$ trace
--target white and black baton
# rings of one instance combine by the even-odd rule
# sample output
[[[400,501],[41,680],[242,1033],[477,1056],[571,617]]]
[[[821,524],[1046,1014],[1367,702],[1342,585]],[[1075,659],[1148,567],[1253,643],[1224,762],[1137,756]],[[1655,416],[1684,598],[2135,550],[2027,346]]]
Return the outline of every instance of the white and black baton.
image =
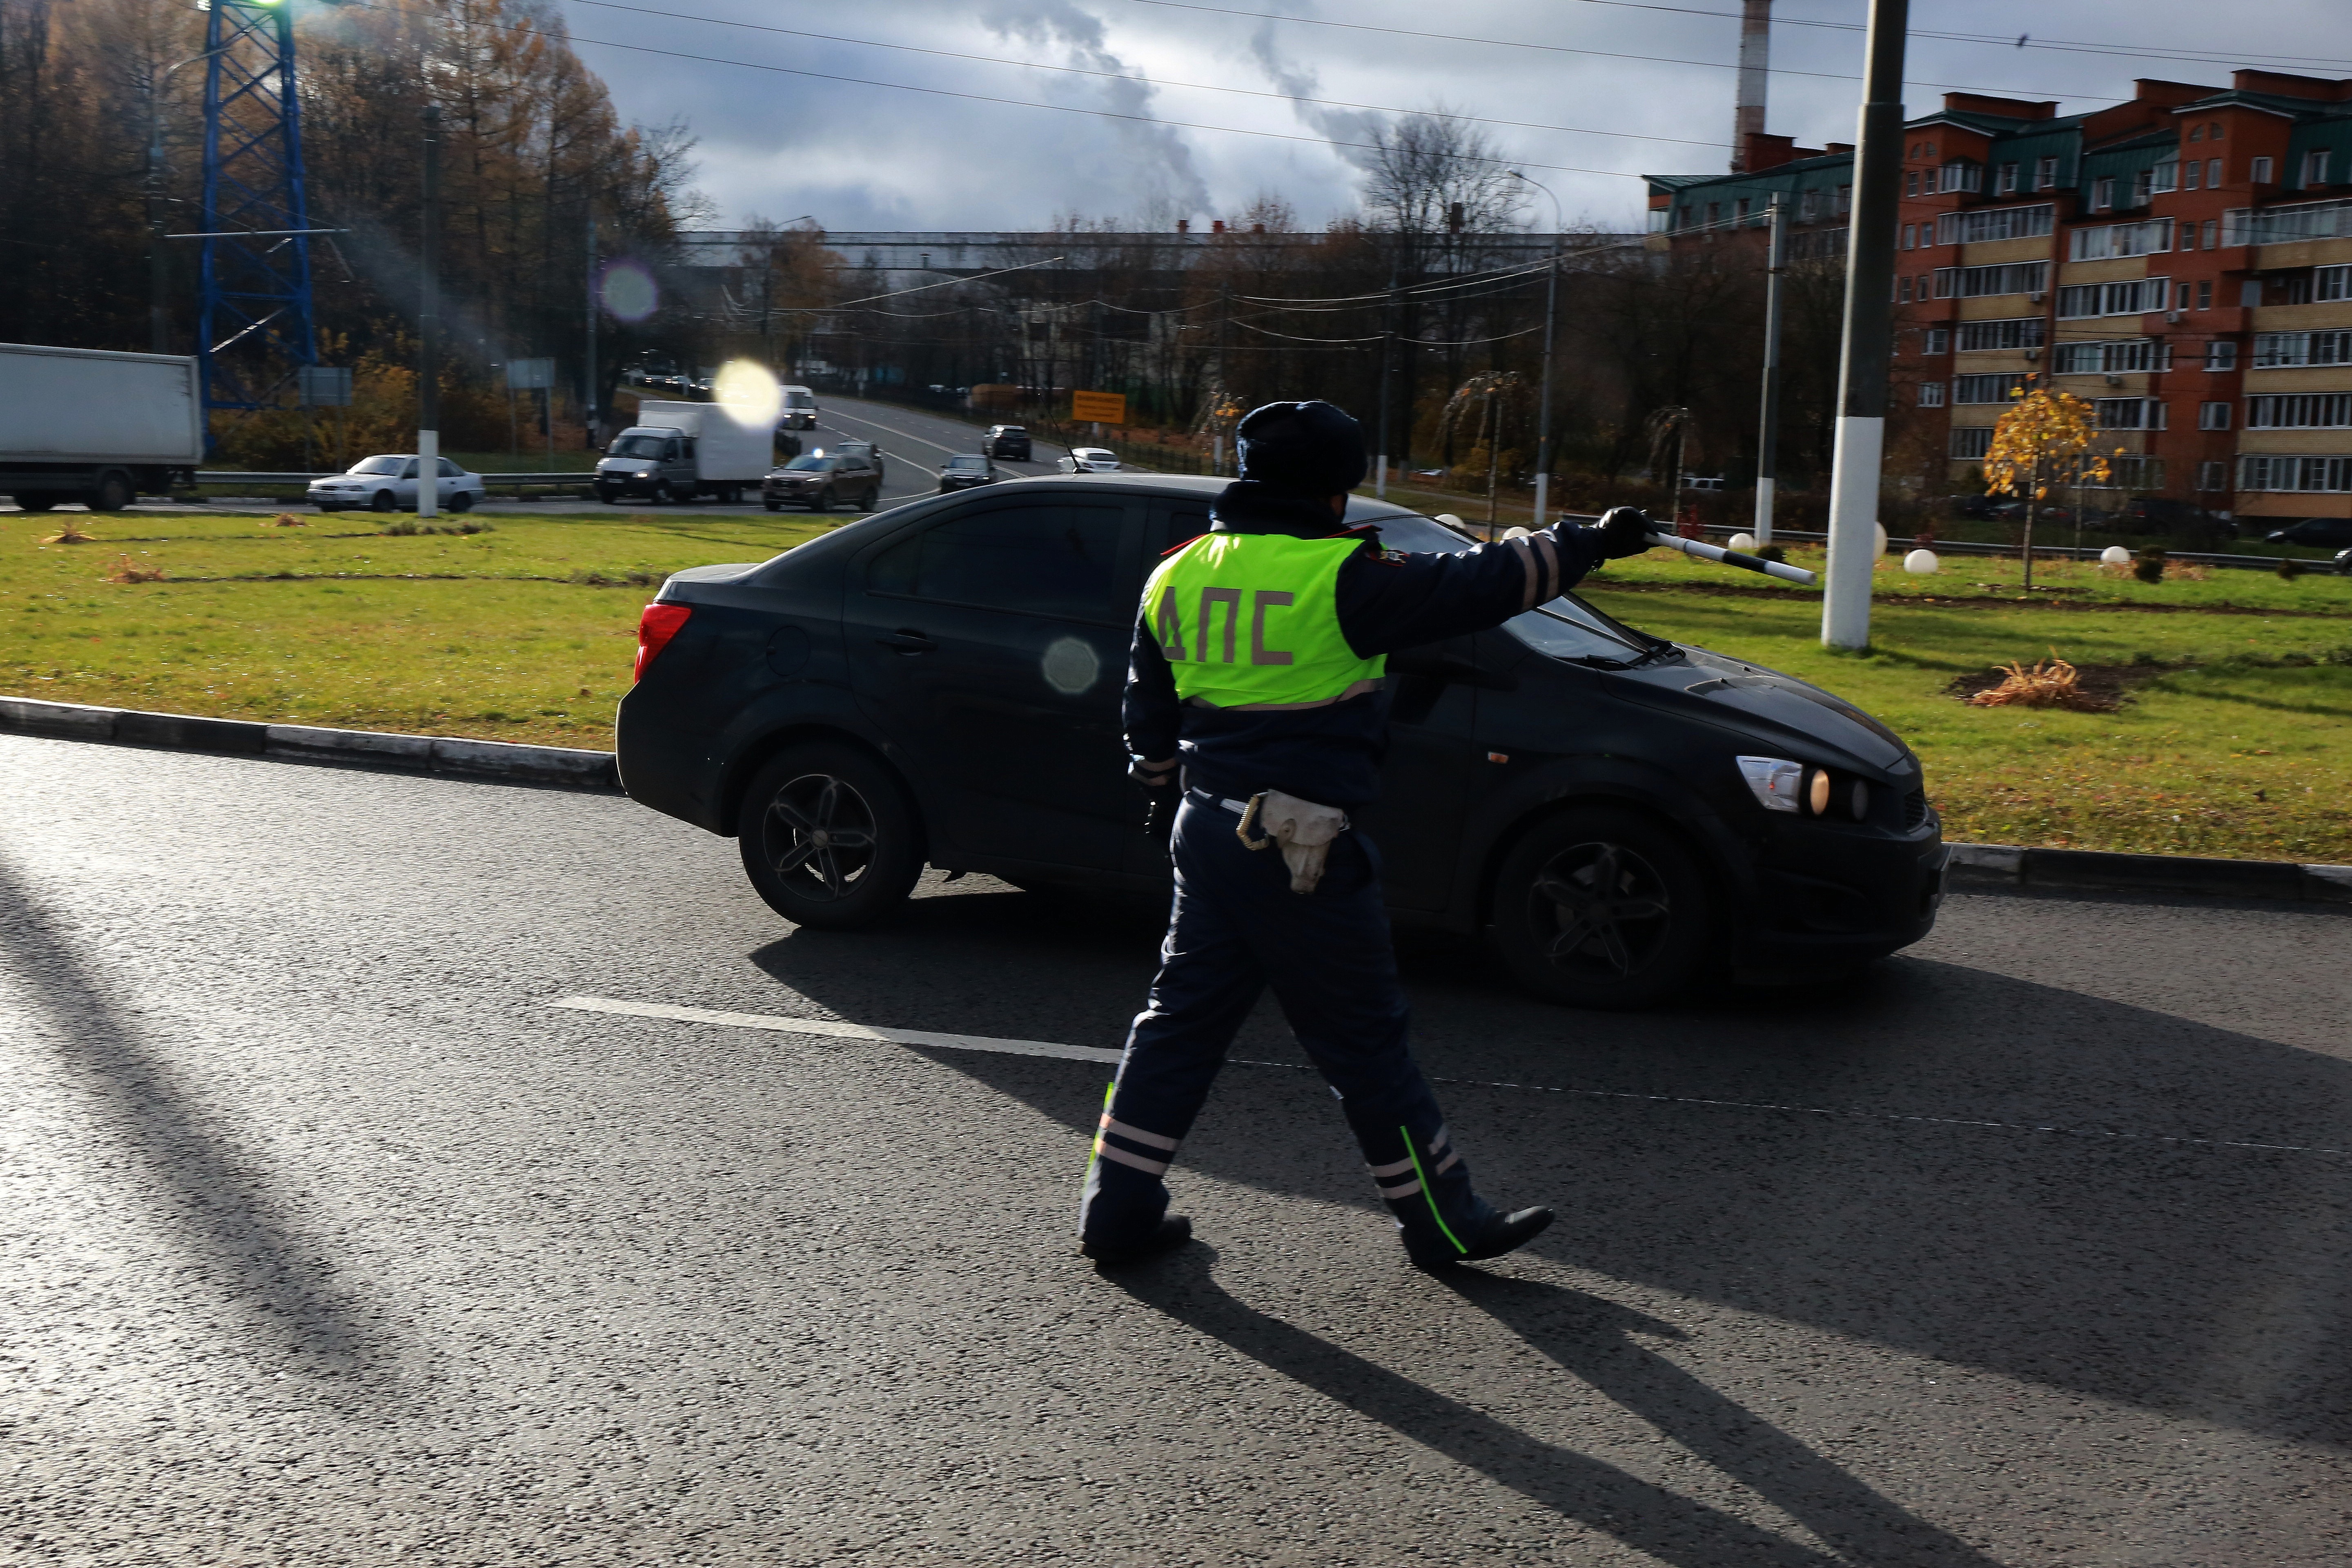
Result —
[[[1647,535],[1650,544],[1668,547],[1705,560],[1764,574],[1780,579],[1809,585],[1817,582],[1817,574],[1811,571],[1706,543],[1703,542],[1654,531]]]

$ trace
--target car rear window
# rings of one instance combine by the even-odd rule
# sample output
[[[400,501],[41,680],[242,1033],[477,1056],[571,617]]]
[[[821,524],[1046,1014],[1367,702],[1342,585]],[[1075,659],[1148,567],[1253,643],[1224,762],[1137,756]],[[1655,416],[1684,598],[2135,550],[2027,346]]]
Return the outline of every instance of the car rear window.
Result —
[[[1123,513],[1118,507],[1059,505],[992,509],[954,518],[881,553],[868,570],[870,592],[990,608],[1113,624],[1126,617],[1114,605],[1115,569]]]

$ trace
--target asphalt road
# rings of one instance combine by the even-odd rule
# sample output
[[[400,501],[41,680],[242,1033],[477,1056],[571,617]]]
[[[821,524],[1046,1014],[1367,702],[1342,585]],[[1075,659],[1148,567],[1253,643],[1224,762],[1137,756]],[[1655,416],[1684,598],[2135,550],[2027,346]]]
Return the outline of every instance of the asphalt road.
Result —
[[[1561,1013],[1513,994],[1475,947],[1415,938],[1405,948],[1422,1049],[1481,1184],[1502,1201],[1556,1203],[1561,1221],[1528,1253],[1444,1280],[1406,1269],[1329,1100],[1273,1017],[1255,1017],[1174,1178],[1203,1243],[1115,1278],[1071,1255],[1076,1186],[1107,1072],[1097,1062],[845,1038],[853,1024],[1112,1048],[1144,990],[1158,933],[1151,913],[935,880],[892,929],[835,936],[785,928],[743,886],[730,845],[608,796],[0,737],[0,1068],[8,1201],[0,1212],[0,1560],[78,1564],[1144,1564],[2213,1565],[2352,1561],[2346,1320],[2352,1103],[2346,911],[2293,907],[1961,895],[1931,940],[1843,992],[1741,998],[1636,1018]],[[551,1008],[568,995],[783,1017],[768,1030]]]
[[[982,426],[882,403],[824,396],[815,430],[797,432],[807,449],[845,437],[876,440],[885,454],[885,482],[879,504],[885,508],[936,495],[940,467],[950,455],[979,452]],[[289,502],[222,497],[192,503],[148,498],[130,510],[163,512],[274,511],[287,509]],[[595,504],[574,498],[525,500],[500,496],[496,490],[476,511],[488,514],[572,513]],[[998,461],[999,468],[1011,476],[1055,473],[1055,460],[1067,455],[1065,447],[1037,439],[1029,462]],[[758,500],[729,505],[707,498],[673,508],[675,511],[727,515],[760,513],[762,509]],[[12,500],[0,504],[0,513],[18,510]],[[85,511],[77,502],[55,510]],[[641,500],[617,510],[643,510]],[[293,503],[299,511],[313,510],[306,503]]]

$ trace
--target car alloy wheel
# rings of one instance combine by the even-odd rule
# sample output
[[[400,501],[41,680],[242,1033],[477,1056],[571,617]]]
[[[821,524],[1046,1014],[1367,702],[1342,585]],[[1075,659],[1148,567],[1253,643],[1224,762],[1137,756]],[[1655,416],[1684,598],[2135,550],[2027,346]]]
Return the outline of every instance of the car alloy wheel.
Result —
[[[475,502],[475,497],[472,491],[461,489],[452,493],[448,500],[448,510],[454,512],[462,513],[470,510]]]
[[[1519,980],[1540,995],[1572,1005],[1616,1008],[1647,1006],[1689,988],[1696,981],[1713,924],[1711,893],[1696,860],[1677,837],[1639,815],[1603,808],[1576,808],[1535,825],[1507,855],[1494,889],[1493,928],[1498,949]]]
[[[395,499],[391,489],[379,489],[373,494],[370,502],[370,510],[376,512],[386,513],[395,510],[396,506]]]
[[[667,504],[674,499],[671,488],[667,480],[658,479],[654,482],[649,492],[649,500],[652,504]]]
[[[836,509],[836,496],[832,487],[829,485],[820,491],[811,505],[812,511],[830,511]]]
[[[739,845],[748,876],[771,907],[798,925],[844,930],[870,923],[897,909],[913,885],[923,862],[919,819],[897,775],[869,753],[843,742],[793,747],[765,766],[746,791],[739,816]]]

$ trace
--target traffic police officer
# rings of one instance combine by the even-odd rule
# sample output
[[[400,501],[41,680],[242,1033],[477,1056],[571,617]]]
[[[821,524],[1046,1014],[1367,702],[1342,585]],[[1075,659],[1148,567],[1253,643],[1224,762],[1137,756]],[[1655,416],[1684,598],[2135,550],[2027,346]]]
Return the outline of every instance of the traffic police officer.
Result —
[[[1171,844],[1177,888],[1160,968],[1131,1031],[1102,1115],[1081,1203],[1081,1252],[1112,1264],[1183,1246],[1191,1222],[1169,1214],[1165,1176],[1244,1016],[1270,984],[1300,1045],[1334,1090],[1412,1262],[1425,1268],[1501,1256],[1537,1236],[1553,1217],[1546,1207],[1502,1213],[1480,1197],[1408,1045],[1408,1012],[1391,945],[1376,847],[1346,816],[1376,799],[1388,705],[1381,679],[1387,653],[1493,626],[1570,588],[1598,560],[1640,552],[1653,524],[1633,508],[1616,508],[1594,528],[1560,526],[1456,554],[1388,552],[1372,526],[1344,527],[1345,503],[1367,468],[1360,426],[1327,402],[1287,402],[1254,410],[1236,431],[1241,476],[1213,503],[1212,530],[1165,559],[1150,579],[1134,636],[1123,719],[1134,775],[1152,791],[1181,791]]]

